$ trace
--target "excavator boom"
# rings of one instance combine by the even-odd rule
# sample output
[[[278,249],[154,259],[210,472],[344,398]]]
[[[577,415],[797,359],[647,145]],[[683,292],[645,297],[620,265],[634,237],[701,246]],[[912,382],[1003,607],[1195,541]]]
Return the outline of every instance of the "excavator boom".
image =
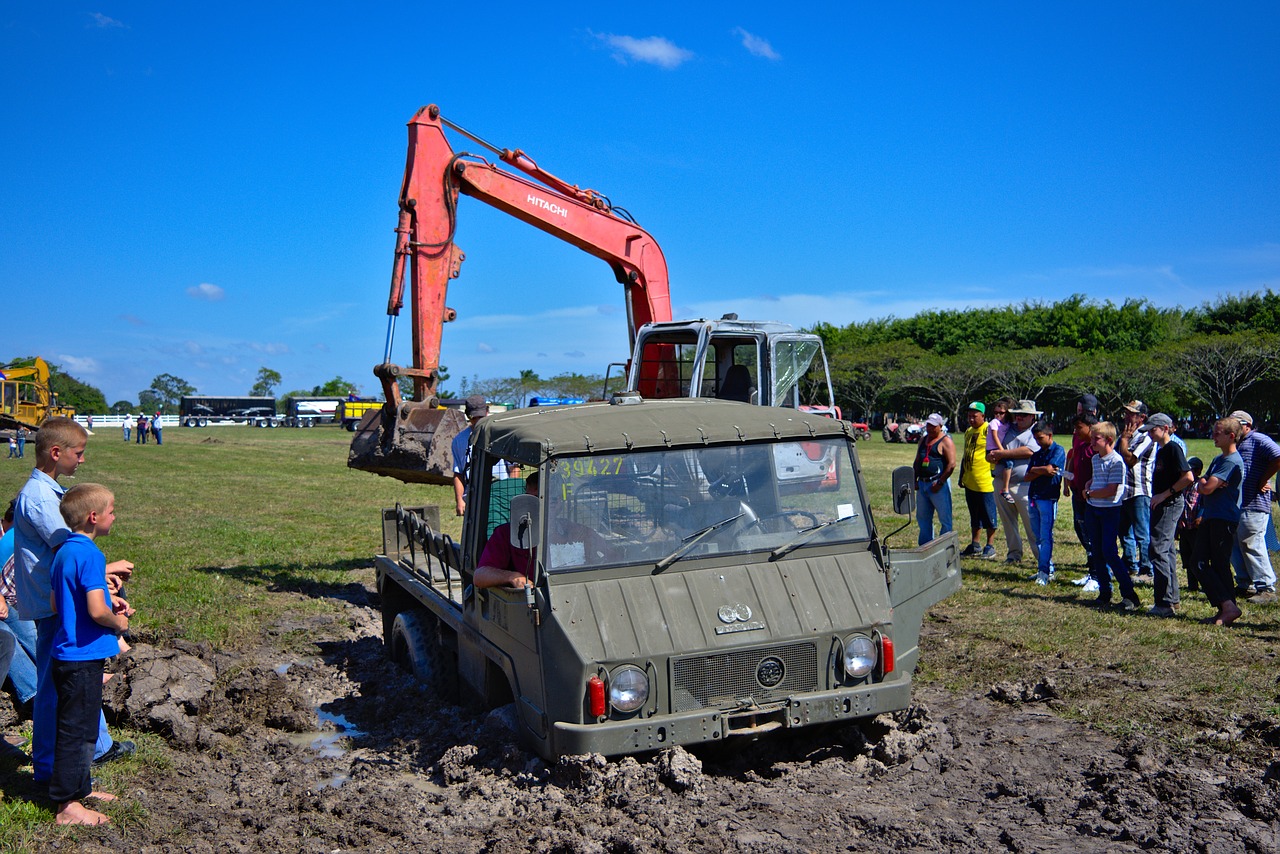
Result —
[[[666,261],[655,239],[609,203],[606,197],[590,189],[583,190],[543,170],[523,151],[498,149],[442,118],[436,105],[421,108],[409,123],[409,144],[399,203],[400,211],[388,307],[388,334],[383,363],[373,368],[383,387],[386,404],[363,420],[352,443],[348,466],[412,482],[449,483],[453,479],[449,443],[466,424],[459,413],[437,408],[442,328],[457,315],[446,303],[449,280],[458,276],[465,256],[455,242],[458,193],[473,197],[605,261],[623,288],[630,342],[635,342],[638,329],[645,324],[672,320]],[[395,321],[404,305],[407,273],[411,308],[413,366],[403,367],[391,363]],[[446,125],[497,154],[499,160],[524,173],[515,175],[476,155],[454,151],[443,131]],[[398,381],[402,375],[413,380],[415,402],[402,401]]]

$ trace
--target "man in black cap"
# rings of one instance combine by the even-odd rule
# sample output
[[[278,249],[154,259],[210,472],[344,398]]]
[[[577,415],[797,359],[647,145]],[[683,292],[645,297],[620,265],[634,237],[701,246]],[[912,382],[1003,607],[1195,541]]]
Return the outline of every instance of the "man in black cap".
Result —
[[[451,445],[453,464],[453,485],[455,497],[455,511],[457,516],[462,516],[465,511],[466,490],[469,479],[470,461],[470,442],[472,429],[479,420],[489,414],[488,405],[483,395],[472,395],[465,400],[465,414],[470,424],[456,436]]]
[[[1121,530],[1124,560],[1131,576],[1137,576],[1141,583],[1154,583],[1150,554],[1151,485],[1157,446],[1148,434],[1139,430],[1146,421],[1149,410],[1141,400],[1132,400],[1124,405],[1124,424],[1118,435],[1115,450],[1124,460],[1128,468],[1130,489],[1124,502]]]

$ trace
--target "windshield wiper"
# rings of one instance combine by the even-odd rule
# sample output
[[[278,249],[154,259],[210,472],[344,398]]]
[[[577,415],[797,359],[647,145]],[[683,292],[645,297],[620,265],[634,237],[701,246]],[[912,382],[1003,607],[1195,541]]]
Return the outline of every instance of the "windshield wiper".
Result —
[[[859,514],[855,513],[848,516],[844,516],[822,522],[799,531],[796,537],[771,551],[770,560],[777,560],[809,540],[820,531],[832,525],[858,518]]]
[[[748,511],[744,511],[714,523],[685,538],[677,549],[656,563],[655,572],[661,572],[684,556],[710,535],[721,528],[745,516]]]

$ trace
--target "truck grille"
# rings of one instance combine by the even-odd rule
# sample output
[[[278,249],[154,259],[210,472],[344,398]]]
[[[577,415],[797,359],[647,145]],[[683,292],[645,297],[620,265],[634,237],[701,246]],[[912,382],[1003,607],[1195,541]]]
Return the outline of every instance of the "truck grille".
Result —
[[[686,711],[711,707],[737,706],[750,700],[760,703],[776,700],[793,693],[817,690],[816,646],[810,642],[791,645],[749,649],[676,660],[673,665],[673,711]]]

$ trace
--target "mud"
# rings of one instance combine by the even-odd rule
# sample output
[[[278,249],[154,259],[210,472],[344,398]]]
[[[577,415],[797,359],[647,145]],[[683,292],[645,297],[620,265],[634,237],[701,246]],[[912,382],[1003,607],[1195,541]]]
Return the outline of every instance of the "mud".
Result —
[[[341,618],[306,617],[266,628],[261,648],[243,656],[177,640],[140,643],[118,665],[105,697],[109,721],[151,734],[164,761],[139,762],[114,828],[79,832],[74,844],[51,827],[47,841],[87,851],[326,852],[360,850],[603,852],[668,851],[1275,851],[1280,849],[1280,762],[1261,763],[1209,747],[1182,750],[1148,738],[1114,739],[1057,716],[1053,680],[997,685],[969,697],[923,687],[910,710],[860,723],[691,751],[680,748],[615,760],[582,755],[547,764],[515,743],[509,707],[485,713],[436,703],[383,656],[379,615],[360,584],[338,590],[345,603]],[[276,641],[301,631],[315,637],[315,654],[299,659],[278,652]],[[1273,730],[1251,732],[1247,723],[1230,736],[1280,742]],[[8,705],[0,701],[0,727],[7,726]],[[0,769],[6,792],[13,773]]]

